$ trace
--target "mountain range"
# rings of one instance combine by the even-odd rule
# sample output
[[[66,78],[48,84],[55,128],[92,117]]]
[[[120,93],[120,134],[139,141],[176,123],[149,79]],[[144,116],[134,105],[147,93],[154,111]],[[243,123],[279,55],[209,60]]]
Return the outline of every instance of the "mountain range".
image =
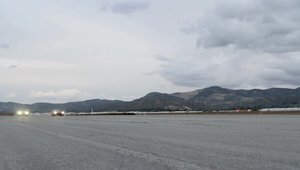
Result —
[[[279,107],[296,107],[300,106],[300,88],[293,89],[281,88],[260,89],[242,90],[243,89],[235,90],[230,89],[215,86],[188,92],[180,92],[169,94],[166,93],[152,92],[138,99],[129,101],[97,99],[82,101],[56,104],[50,103],[45,103],[23,104],[11,102],[0,102],[0,113],[13,113],[20,109],[27,109],[33,112],[39,112],[41,113],[50,112],[56,109],[63,110],[70,112],[89,112],[92,110],[96,112],[105,111],[156,111],[179,110],[184,110],[186,109],[208,111],[217,110],[240,109],[253,109]]]

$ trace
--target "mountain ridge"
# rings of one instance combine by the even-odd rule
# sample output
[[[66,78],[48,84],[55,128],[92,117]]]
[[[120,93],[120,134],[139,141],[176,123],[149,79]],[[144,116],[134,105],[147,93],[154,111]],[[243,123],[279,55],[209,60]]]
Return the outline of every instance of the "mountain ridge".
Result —
[[[300,107],[300,88],[291,89],[287,88],[252,89],[247,90],[243,89],[235,90],[216,86],[205,88],[187,92],[165,93],[155,92],[151,92],[140,98],[131,101],[96,99],[63,103],[55,103],[39,102],[31,104],[24,104],[13,102],[0,102],[0,113],[12,113],[19,109],[27,109],[33,112],[50,112],[55,109],[61,109],[70,112],[88,112],[92,110],[97,112],[98,111],[155,111],[178,110],[189,108],[193,110],[205,110],[203,111],[234,109],[254,109],[272,107]]]

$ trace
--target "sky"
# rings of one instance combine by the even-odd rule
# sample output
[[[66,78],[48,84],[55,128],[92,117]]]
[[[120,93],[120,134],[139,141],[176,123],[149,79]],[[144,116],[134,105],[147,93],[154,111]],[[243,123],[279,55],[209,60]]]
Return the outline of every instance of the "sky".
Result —
[[[281,87],[295,88],[300,86],[300,0],[292,0],[180,0],[55,0],[0,0],[0,101],[12,101],[25,103],[44,102],[66,102],[98,98],[103,99],[109,99],[132,100],[154,91],[169,93],[180,91],[188,91],[213,86],[238,89]]]

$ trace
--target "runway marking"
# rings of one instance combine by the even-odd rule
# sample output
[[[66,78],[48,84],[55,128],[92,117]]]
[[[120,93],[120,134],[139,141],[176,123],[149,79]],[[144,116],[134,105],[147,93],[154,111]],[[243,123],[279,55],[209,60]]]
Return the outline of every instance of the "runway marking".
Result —
[[[72,136],[54,132],[47,130],[27,125],[23,122],[24,123],[18,123],[18,125],[38,131],[62,138],[83,143],[87,145],[91,145],[95,147],[108,150],[119,153],[123,155],[132,156],[143,159],[147,161],[157,163],[161,163],[173,169],[184,170],[182,169],[189,170],[210,170],[210,168],[208,167],[201,167],[198,165],[193,163],[189,163],[179,160],[170,159],[165,157],[163,157],[148,153],[144,153],[124,148],[112,145],[102,143],[90,140],[80,138]]]

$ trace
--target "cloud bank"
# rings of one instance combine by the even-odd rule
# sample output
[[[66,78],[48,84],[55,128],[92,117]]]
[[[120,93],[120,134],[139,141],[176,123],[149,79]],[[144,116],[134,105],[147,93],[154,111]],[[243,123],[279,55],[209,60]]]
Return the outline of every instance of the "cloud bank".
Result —
[[[245,1],[227,1],[223,3],[216,4],[214,10],[209,10],[200,18],[191,24],[186,25],[181,28],[181,31],[188,36],[194,36],[196,40],[196,49],[187,56],[178,56],[172,57],[168,60],[161,60],[163,63],[161,73],[162,76],[176,84],[186,86],[201,87],[217,85],[240,88],[286,86],[298,86],[300,83],[299,77],[300,73],[298,66],[300,62],[300,25],[299,21],[300,17],[300,1],[294,0],[281,1],[279,0],[249,0]]]
[[[63,89],[65,90],[53,91],[32,91],[29,95],[30,98],[35,99],[41,100],[44,101],[49,101],[53,100],[58,101],[75,101],[78,99],[86,98],[87,96],[87,94],[77,89]]]
[[[0,101],[15,101],[25,103],[44,101],[58,102],[65,101],[83,100],[87,97],[92,98],[126,99],[140,97],[152,91],[157,91],[169,93],[180,91],[187,91],[215,85],[233,88],[295,87],[300,85],[300,21],[300,0],[215,0],[207,1],[191,0],[187,1],[177,0],[171,2],[158,0],[96,0],[74,1],[65,0],[57,1],[15,0],[14,1],[0,1]],[[10,92],[14,92],[17,96],[11,95],[6,95]]]
[[[197,43],[198,47],[211,48],[226,47],[231,45],[239,49],[256,50],[260,52],[273,53],[277,53],[296,52],[300,50],[300,39],[299,20],[300,2],[296,0],[279,1],[263,0],[254,0],[250,1],[239,1],[235,3],[225,3],[217,6],[215,12],[198,21],[198,23],[194,31],[199,34]]]

